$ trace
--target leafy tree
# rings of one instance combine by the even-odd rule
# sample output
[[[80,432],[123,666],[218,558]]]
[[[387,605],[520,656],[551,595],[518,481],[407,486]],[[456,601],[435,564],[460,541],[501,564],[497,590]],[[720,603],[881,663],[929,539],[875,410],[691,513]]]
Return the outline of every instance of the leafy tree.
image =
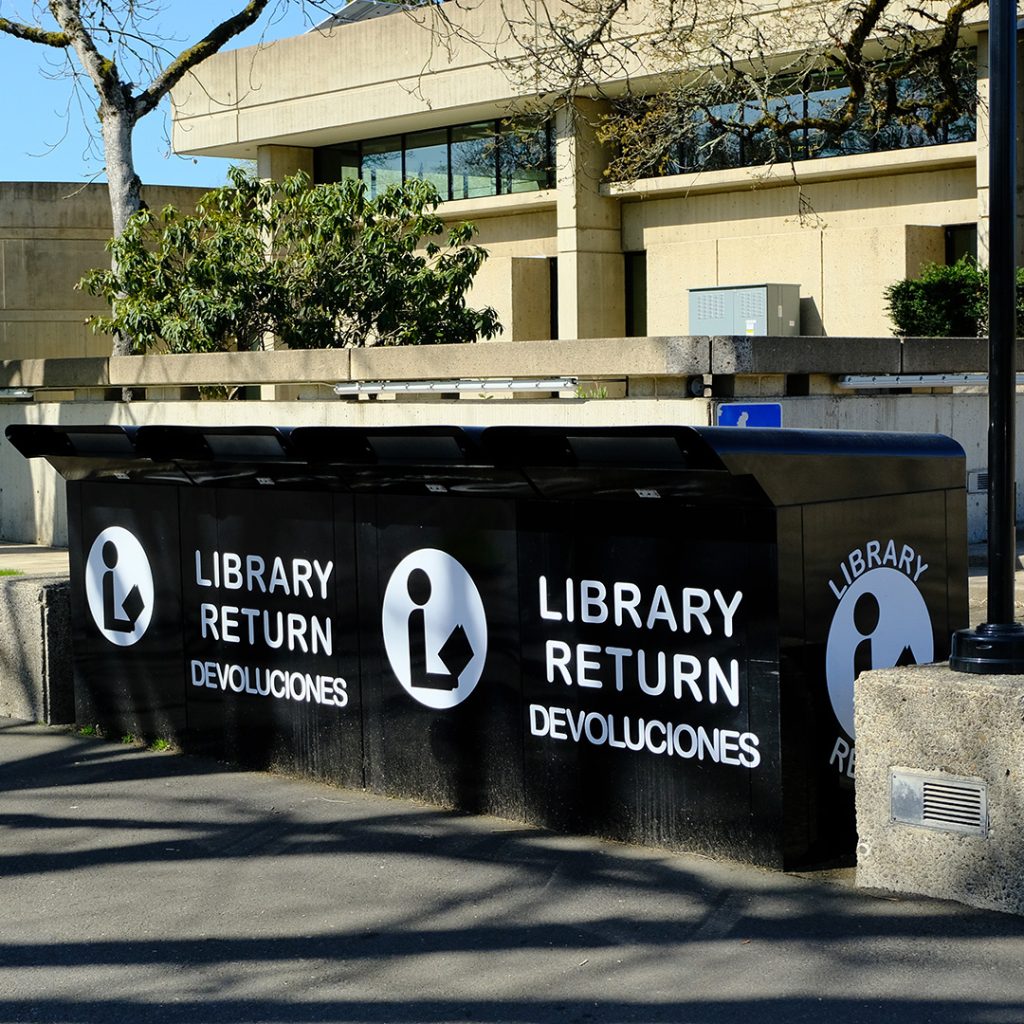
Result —
[[[186,73],[257,21],[271,0],[251,0],[194,44],[174,55],[167,49],[168,41],[154,36],[151,24],[166,4],[151,0],[35,0],[33,7],[37,17],[27,22],[0,17],[0,32],[65,53],[69,75],[77,81],[83,74],[95,90],[115,238],[121,234],[130,218],[142,205],[140,180],[135,171],[132,153],[132,133],[139,119],[152,111]],[[130,338],[116,335],[113,354],[127,354],[131,346]]]
[[[280,182],[264,181],[232,168],[230,184],[207,193],[188,216],[169,206],[159,213],[143,209],[131,217],[120,237],[110,243],[115,270],[94,270],[81,282],[86,291],[112,302],[112,315],[92,318],[95,329],[132,338],[132,352],[169,350],[179,352],[262,349],[265,336],[272,333],[293,349],[474,341],[495,336],[501,329],[493,308],[468,308],[464,298],[487,253],[471,243],[474,228],[467,223],[448,229],[435,211],[440,200],[432,184],[411,180],[370,199],[362,181],[313,186],[302,172]]]

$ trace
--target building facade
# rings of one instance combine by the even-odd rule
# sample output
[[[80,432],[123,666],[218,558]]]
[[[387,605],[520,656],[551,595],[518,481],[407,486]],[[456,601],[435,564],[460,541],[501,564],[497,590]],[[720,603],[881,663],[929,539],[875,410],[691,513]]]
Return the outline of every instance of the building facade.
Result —
[[[111,258],[105,248],[113,232],[109,198],[105,184],[35,182],[0,182],[0,360],[109,356],[112,344],[109,335],[95,334],[85,321],[89,316],[109,310],[104,302],[76,288],[78,281],[91,269],[108,266]],[[154,209],[169,204],[190,209],[204,190],[175,187],[146,186],[143,197]]]
[[[460,32],[452,37],[433,8],[350,22],[338,21],[308,34],[263,46],[217,54],[174,90],[173,144],[180,153],[256,160],[261,175],[277,177],[302,168],[320,182],[359,175],[372,191],[414,174],[434,181],[443,197],[443,216],[473,222],[490,257],[477,279],[471,301],[497,308],[508,340],[689,334],[689,290],[775,282],[800,286],[798,334],[866,337],[892,333],[883,300],[885,287],[932,262],[944,263],[984,245],[987,178],[984,109],[927,146],[905,133],[892,139],[890,148],[829,153],[768,166],[742,150],[698,168],[680,158],[667,174],[620,183],[607,181],[608,154],[594,136],[597,101],[581,100],[510,133],[503,119],[537,102],[477,40],[489,39],[509,53],[516,45],[501,29],[507,5],[493,3],[444,13],[460,19]],[[985,54],[984,25],[966,32],[963,44]],[[978,59],[978,94],[985,96],[984,56]]]

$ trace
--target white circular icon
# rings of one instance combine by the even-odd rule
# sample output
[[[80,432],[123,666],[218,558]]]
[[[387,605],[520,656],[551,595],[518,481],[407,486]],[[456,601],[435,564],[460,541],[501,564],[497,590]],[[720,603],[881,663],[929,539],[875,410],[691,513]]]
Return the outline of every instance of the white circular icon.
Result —
[[[89,551],[85,574],[85,587],[88,606],[96,626],[107,640],[118,646],[132,646],[143,636],[151,620],[154,602],[154,583],[148,558],[138,539],[126,529],[115,526],[106,528],[96,537]]]
[[[441,550],[426,547],[409,554],[395,568],[385,590],[382,613],[382,625],[385,648],[393,672],[407,692],[420,703],[434,709],[448,709],[460,704],[471,694],[482,674],[487,654],[487,621],[479,591],[466,569],[453,557]]]
[[[839,723],[850,737],[854,738],[854,681],[861,671],[905,664],[929,664],[934,658],[934,640],[931,620],[925,600],[917,587],[905,573],[889,567],[876,567],[864,573],[850,584],[835,611],[826,646],[826,678],[832,706]]]

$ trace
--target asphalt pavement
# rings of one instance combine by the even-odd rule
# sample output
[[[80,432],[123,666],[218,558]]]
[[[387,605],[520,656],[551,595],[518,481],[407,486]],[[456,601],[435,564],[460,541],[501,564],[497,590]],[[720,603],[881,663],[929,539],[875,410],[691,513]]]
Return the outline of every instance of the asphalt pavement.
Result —
[[[467,816],[296,779],[239,771],[213,762],[0,719],[0,1021],[119,1022],[515,1022],[730,1022],[965,1022],[1019,1024],[1024,1020],[1024,919],[924,899],[871,895],[826,877],[791,876],[672,853],[558,835],[497,819]]]
[[[673,853],[563,836],[497,819],[469,816],[285,777],[242,772],[218,763],[0,719],[0,1021],[81,1022],[453,1022],[659,1022],[713,1024],[888,1022],[1024,1024],[1024,919],[928,900],[855,890],[852,871],[793,876]],[[29,573],[66,571],[66,551],[0,544],[0,566]],[[972,622],[984,602],[983,552],[972,549]]]

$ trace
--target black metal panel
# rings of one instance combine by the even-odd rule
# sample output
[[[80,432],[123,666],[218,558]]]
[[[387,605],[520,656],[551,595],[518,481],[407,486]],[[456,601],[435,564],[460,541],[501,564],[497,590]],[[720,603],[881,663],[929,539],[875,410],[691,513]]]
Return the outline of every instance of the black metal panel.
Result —
[[[80,723],[99,724],[109,733],[180,738],[185,724],[185,695],[182,671],[178,490],[168,486],[136,487],[98,482],[68,482],[72,621],[75,674],[76,718]]]
[[[470,498],[404,498],[385,495],[360,500],[359,547],[363,653],[363,686],[366,725],[367,785],[380,792],[420,797],[445,805],[521,818],[523,814],[515,525],[514,505],[506,501]]]
[[[256,492],[230,488],[190,488],[182,494],[183,639],[187,656],[189,745],[254,768],[274,767],[352,785],[362,785],[362,752],[358,668],[357,614],[351,498],[327,493],[299,493],[271,489]]]
[[[735,856],[767,865],[782,865],[779,762],[774,516],[771,510],[678,508],[674,504],[636,501],[617,505],[589,502],[528,503],[522,507],[519,533],[527,801],[532,819],[553,827]]]
[[[853,686],[856,676],[867,669],[946,660],[952,631],[966,623],[966,577],[958,550],[964,546],[962,533],[951,560],[946,533],[947,491],[814,504],[803,507],[802,558],[780,547],[780,574],[802,573],[805,596],[804,641],[781,664],[786,681],[783,704],[784,754],[791,777],[800,781],[787,789],[787,813],[791,821],[803,821],[808,855],[824,858],[855,846],[854,801],[855,749],[853,719]]]
[[[843,500],[963,487],[963,448],[946,436],[877,432],[711,428],[698,428],[702,439],[712,446],[728,470],[735,475],[751,474],[776,506],[813,503],[823,500]]]
[[[251,766],[272,767],[568,829],[728,855],[779,868],[851,854],[854,846],[852,687],[861,670],[947,657],[950,633],[967,622],[963,452],[949,439],[811,432],[657,428],[352,429],[76,428],[15,429],[12,440],[27,455],[45,456],[68,477],[78,717],[114,731],[166,736]]]

